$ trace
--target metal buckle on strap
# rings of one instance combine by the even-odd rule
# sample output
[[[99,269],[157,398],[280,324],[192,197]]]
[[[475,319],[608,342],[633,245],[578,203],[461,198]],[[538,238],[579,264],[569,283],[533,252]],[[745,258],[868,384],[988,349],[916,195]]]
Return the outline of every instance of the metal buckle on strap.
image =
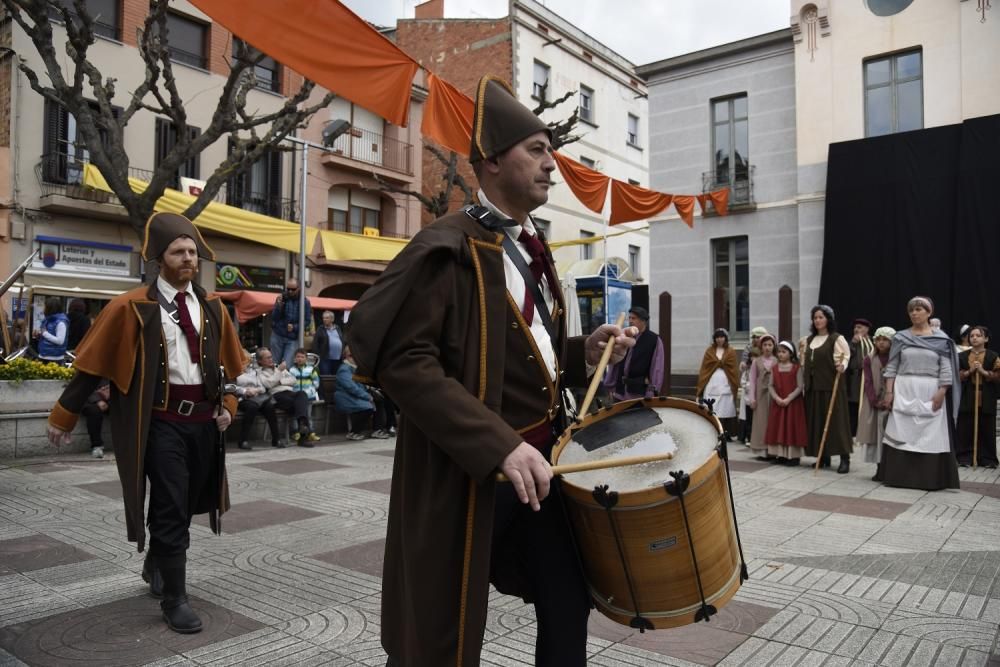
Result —
[[[190,416],[192,413],[195,406],[195,402],[186,399],[180,401],[177,408],[177,413],[183,416]]]

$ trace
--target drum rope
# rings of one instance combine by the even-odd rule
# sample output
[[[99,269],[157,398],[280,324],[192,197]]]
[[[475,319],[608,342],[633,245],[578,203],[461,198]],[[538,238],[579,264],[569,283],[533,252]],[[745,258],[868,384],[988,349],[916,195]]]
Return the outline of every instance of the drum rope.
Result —
[[[606,511],[615,541],[624,574],[631,598],[635,616],[630,624],[631,627],[639,629],[641,634],[647,629],[652,630],[656,627],[651,622],[642,616],[638,604],[632,577],[626,558],[618,525],[614,515],[613,508],[618,502],[618,492],[610,491],[608,485],[599,485],[594,488],[593,497]]]
[[[728,491],[733,521],[741,565],[740,578],[741,583],[749,579],[748,571],[742,547],[733,493],[727,445],[728,441],[724,433],[719,435],[719,444],[718,451],[720,458],[724,461]]]
[[[710,621],[710,616],[717,613],[717,608],[707,603],[704,592],[694,546],[694,542],[689,523],[684,497],[684,493],[691,479],[683,470],[678,471],[670,471],[670,476],[674,479],[673,483],[665,482],[664,487],[668,493],[675,496],[679,499],[693,565],[701,603],[701,608],[695,615],[695,622],[701,620]]]

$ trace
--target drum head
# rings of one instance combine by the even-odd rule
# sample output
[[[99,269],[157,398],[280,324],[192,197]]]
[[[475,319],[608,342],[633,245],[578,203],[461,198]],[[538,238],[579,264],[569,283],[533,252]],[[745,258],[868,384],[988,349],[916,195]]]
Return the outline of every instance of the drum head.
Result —
[[[671,479],[669,473],[674,470],[695,471],[716,454],[715,449],[718,443],[718,431],[714,421],[698,408],[662,407],[650,402],[638,401],[625,409],[572,432],[570,439],[561,449],[556,464],[568,464],[673,452],[673,459],[652,463],[565,474],[565,480],[573,485],[589,489],[604,484],[619,492],[636,491],[661,485]]]

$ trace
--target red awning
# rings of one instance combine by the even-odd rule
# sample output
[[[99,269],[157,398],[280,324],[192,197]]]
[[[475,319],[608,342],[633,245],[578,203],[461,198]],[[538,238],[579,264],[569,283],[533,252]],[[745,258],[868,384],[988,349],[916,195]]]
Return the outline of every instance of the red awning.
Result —
[[[215,293],[224,301],[234,303],[238,321],[244,323],[254,318],[271,312],[278,294],[277,293],[244,290]],[[322,311],[326,310],[337,311],[351,310],[356,303],[355,300],[311,296],[307,299],[314,311]]]

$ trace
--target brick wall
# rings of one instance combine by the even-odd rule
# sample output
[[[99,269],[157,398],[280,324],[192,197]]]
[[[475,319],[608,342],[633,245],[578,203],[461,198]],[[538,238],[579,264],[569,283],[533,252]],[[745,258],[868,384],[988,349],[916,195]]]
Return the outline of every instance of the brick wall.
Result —
[[[396,41],[399,46],[425,68],[456,86],[459,90],[472,97],[478,82],[483,75],[492,74],[508,81],[512,78],[513,64],[510,20],[506,17],[499,19],[410,19],[397,21]],[[425,153],[422,174],[422,191],[431,197],[440,191],[445,166],[429,153]],[[461,174],[474,190],[478,187],[470,166],[465,158],[460,158]],[[459,189],[452,192],[451,211],[461,205],[463,196]],[[421,223],[427,224],[434,219],[424,210]]]

